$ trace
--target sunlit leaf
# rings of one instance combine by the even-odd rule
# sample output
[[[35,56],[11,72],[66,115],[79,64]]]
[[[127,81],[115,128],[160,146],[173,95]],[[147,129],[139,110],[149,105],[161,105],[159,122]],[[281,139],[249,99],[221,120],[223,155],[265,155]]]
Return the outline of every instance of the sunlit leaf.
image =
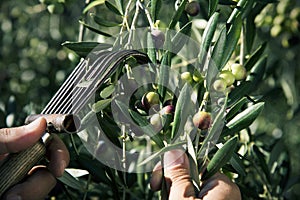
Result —
[[[84,14],[88,12],[90,9],[94,7],[105,3],[105,0],[97,0],[93,1],[86,6],[82,13]]]

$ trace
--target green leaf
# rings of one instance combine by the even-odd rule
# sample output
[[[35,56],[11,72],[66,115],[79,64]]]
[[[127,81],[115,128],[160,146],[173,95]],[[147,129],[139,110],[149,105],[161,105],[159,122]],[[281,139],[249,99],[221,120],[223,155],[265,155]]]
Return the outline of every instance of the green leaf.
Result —
[[[153,154],[146,159],[144,160],[140,163],[139,162],[139,166],[144,165],[153,160],[160,157],[163,154],[169,151],[177,149],[182,149],[183,145],[187,144],[185,143],[187,142],[179,142],[181,143],[171,144],[168,146],[162,148],[158,151]]]
[[[86,6],[83,11],[83,14],[87,13],[90,9],[94,7],[99,5],[104,4],[105,0],[96,0],[94,1],[93,1]]]
[[[103,43],[93,42],[67,42],[69,41],[65,42],[61,45],[73,51],[78,55],[81,57],[85,57],[89,55],[89,53],[93,52],[94,51],[105,50],[111,47],[113,45]]]
[[[162,0],[151,0],[151,15],[154,23],[156,22],[159,12],[161,8],[161,6]]]
[[[98,34],[108,37],[112,37],[113,36],[109,34],[102,31],[100,31],[100,30],[85,23],[81,21],[80,22],[81,24],[88,29]]]
[[[74,177],[70,174],[68,172],[64,171],[63,175],[57,179],[66,185],[70,187],[79,191],[84,192],[85,190],[85,184],[80,181],[78,181],[80,180]]]
[[[227,21],[227,24],[233,24],[236,19],[237,17],[238,19],[239,14],[240,16],[242,11],[243,13],[243,11],[245,7],[245,6],[249,0],[240,0],[237,5],[235,9],[232,12]]]
[[[117,8],[120,12],[123,16],[124,14],[124,8],[123,4],[124,6],[124,1],[122,0],[115,0],[115,3]]]
[[[229,30],[226,37],[226,47],[224,52],[223,53],[224,55],[222,59],[221,66],[219,67],[223,68],[230,58],[235,49],[240,38],[241,31],[242,27],[242,20],[240,16],[241,15],[238,15],[235,20],[234,22],[229,29]]]
[[[209,67],[214,67],[218,69],[219,71],[222,67],[222,65],[221,65],[223,58],[225,55],[225,53],[224,53],[228,47],[226,46],[227,42],[226,41],[226,28],[224,25],[223,28],[221,30],[220,34],[216,43],[213,49],[213,50],[210,61]],[[210,80],[209,78],[208,85],[210,85],[211,78]],[[211,73],[208,73],[208,75],[211,75]],[[214,75],[216,75],[215,73]]]
[[[170,63],[170,55],[171,53],[169,51],[165,52],[165,53],[162,58],[161,64],[159,69],[158,86],[158,92],[160,95],[163,100],[166,94],[166,86],[167,86],[169,81]]]
[[[103,89],[100,93],[100,97],[102,97],[104,99],[108,98],[110,95],[111,97],[111,95],[115,90],[115,85],[109,85],[109,86]]]
[[[156,52],[156,50],[152,35],[149,31],[147,34],[147,54],[149,58],[153,64],[157,63]]]
[[[217,27],[219,16],[220,14],[217,12],[213,14],[209,20],[207,25],[204,31],[202,39],[200,51],[198,57],[200,65],[203,69],[204,61],[206,56],[212,41],[215,31]]]
[[[93,104],[92,106],[92,110],[96,113],[97,113],[103,110],[104,109],[111,103],[112,99],[106,99],[104,100],[100,100]]]
[[[187,147],[189,155],[190,171],[191,178],[196,185],[197,185],[197,189],[200,189],[200,181],[199,177],[198,164],[195,149],[189,134],[187,136]]]
[[[92,13],[91,12],[91,16],[96,23],[101,26],[108,27],[122,26],[121,25],[121,23],[119,23],[111,22],[96,15]]]
[[[215,11],[216,11],[218,3],[219,3],[219,0],[209,0],[209,4],[208,11],[209,17],[212,16]]]
[[[215,154],[211,160],[208,164],[206,170],[203,175],[203,180],[206,180],[217,172],[231,159],[233,154],[234,154],[236,148],[239,141],[237,135],[226,142]]]
[[[267,57],[265,56],[263,57],[261,57],[258,61],[253,67],[251,70],[249,75],[247,76],[246,81],[250,81],[252,87],[249,89],[252,90],[253,88],[257,88],[257,87],[261,81],[264,75],[265,70],[267,62]]]
[[[173,16],[169,25],[169,29],[174,29],[175,26],[179,20],[183,12],[188,1],[186,0],[182,0],[182,1],[177,10]]]
[[[106,7],[111,11],[116,14],[122,16],[122,12],[119,11],[117,7],[116,9],[116,6],[111,3],[110,2],[106,0],[105,3]]]
[[[182,48],[187,42],[189,38],[188,35],[190,35],[191,30],[192,26],[192,22],[188,22],[178,31],[172,39],[171,41],[173,45],[172,48],[172,53],[175,53],[179,52]]]
[[[266,41],[265,43],[264,43],[257,48],[255,52],[251,55],[245,64],[245,69],[246,67],[247,71],[251,69],[255,64],[262,56],[265,49],[267,45]]]
[[[228,120],[235,116],[240,110],[248,101],[246,97],[244,97],[240,99],[237,103],[232,106],[226,116],[227,121]]]
[[[190,104],[191,94],[190,87],[188,83],[186,83],[181,90],[177,101],[176,104],[174,115],[174,119],[171,134],[171,139],[177,138],[180,133],[183,129],[183,127],[186,121],[187,115],[189,114],[187,108],[189,107],[188,104],[189,102]]]
[[[236,115],[233,119],[229,121],[226,125],[228,128],[229,129],[225,129],[222,134],[224,135],[233,134],[245,128],[249,127],[258,116],[263,109],[265,103],[261,102],[259,103],[258,103],[249,107],[242,112]]]
[[[232,156],[232,157],[229,162],[230,162],[230,163],[235,170],[236,170],[238,174],[242,176],[246,176],[247,174],[246,175],[246,170],[241,158],[239,156],[237,153],[234,153]]]

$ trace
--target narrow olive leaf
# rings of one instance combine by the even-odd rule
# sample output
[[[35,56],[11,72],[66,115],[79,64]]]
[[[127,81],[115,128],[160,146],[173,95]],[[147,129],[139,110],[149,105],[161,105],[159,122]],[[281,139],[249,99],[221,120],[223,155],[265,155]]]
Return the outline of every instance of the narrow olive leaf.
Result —
[[[212,67],[213,64],[218,70],[222,68],[221,64],[224,56],[225,56],[226,49],[229,48],[225,45],[227,44],[226,40],[226,28],[224,25],[223,28],[221,30],[220,34],[216,43],[213,49],[213,50],[210,61],[209,67]]]
[[[227,24],[233,24],[235,19],[242,13],[240,12],[244,12],[243,11],[245,7],[245,6],[249,0],[240,0],[237,5],[235,9],[232,12],[227,21]]]
[[[80,180],[74,177],[70,174],[68,172],[64,171],[63,175],[57,179],[66,185],[70,187],[79,191],[84,192],[85,190],[85,184],[80,181],[78,181]]]
[[[229,162],[230,162],[231,166],[236,170],[238,174],[242,176],[246,176],[246,170],[241,158],[239,156],[237,153],[234,153],[232,156],[232,157]]]
[[[86,6],[83,11],[83,14],[87,13],[90,9],[94,7],[105,3],[105,0],[95,0],[97,1],[93,1]]]
[[[152,63],[156,64],[157,63],[156,52],[156,51],[152,35],[149,31],[147,34],[147,54]]]
[[[228,120],[235,116],[240,110],[248,101],[246,97],[244,97],[240,99],[237,103],[232,106],[226,116],[226,120]]]
[[[161,8],[161,6],[162,0],[152,0],[151,3],[151,12],[150,10],[152,18],[154,22],[156,22],[159,12]]]
[[[111,22],[96,15],[92,13],[91,12],[91,16],[96,23],[101,26],[108,27],[122,26],[121,25],[121,23]]]
[[[201,67],[204,63],[204,61],[210,46],[216,29],[217,27],[219,16],[220,14],[217,12],[211,16],[205,29],[203,33],[203,35],[200,50],[198,57],[199,61],[200,64],[201,62]]]
[[[139,128],[143,130],[146,135],[150,136],[151,140],[153,140],[159,148],[163,148],[165,146],[162,140],[158,135],[157,132],[154,131],[151,124],[149,124],[149,122],[139,114],[131,110],[129,110],[129,112],[133,119],[139,126]]]
[[[255,2],[254,0],[248,0],[245,4],[243,9],[241,13],[242,15],[242,19],[244,19],[248,18],[250,14],[251,14],[253,10],[253,6]]]
[[[103,99],[105,100],[100,100],[93,104],[92,106],[92,110],[96,113],[97,113],[103,110],[104,109],[111,103],[112,99]]]
[[[172,48],[172,53],[176,53],[180,51],[184,45],[185,45],[189,38],[188,36],[190,35],[192,26],[192,22],[191,21],[187,23],[175,34],[175,36],[171,39],[173,45]]]
[[[211,145],[216,143],[221,133],[224,126],[224,124],[225,112],[227,107],[228,95],[224,97],[224,102],[221,108],[217,111],[216,110],[217,115],[216,116],[213,120],[213,124],[212,125],[209,129],[208,133],[203,142],[200,148],[198,155],[198,159],[202,159],[209,151],[211,147]]]
[[[104,100],[105,99],[112,95],[112,94],[115,90],[115,85],[109,85],[109,86],[103,89],[100,93],[100,98],[101,96]]]
[[[249,75],[247,76],[246,81],[250,81],[251,82],[251,86],[250,90],[257,87],[261,81],[264,75],[267,62],[267,57],[265,56],[263,57],[261,57],[258,61],[252,68]]]
[[[100,31],[100,30],[85,23],[81,21],[78,22],[80,23],[85,27],[90,30],[98,34],[108,37],[112,37],[113,36],[109,34],[102,31]]]
[[[182,128],[185,123],[186,117],[185,117],[188,113],[187,109],[188,105],[186,104],[190,101],[187,100],[190,99],[191,95],[190,87],[189,87],[188,83],[186,83],[181,90],[177,101],[176,104],[174,115],[174,119],[171,134],[171,139],[177,138],[178,134],[180,134]]]
[[[264,173],[269,183],[270,183],[271,180],[270,171],[266,163],[266,159],[267,159],[264,155],[255,144],[252,147],[253,152],[256,156],[256,157],[258,160],[260,164],[260,166]]]
[[[209,4],[208,13],[210,18],[216,10],[217,8],[217,6],[219,2],[219,0],[209,0]]]
[[[138,166],[144,165],[153,160],[158,158],[163,154],[169,151],[177,149],[182,149],[185,144],[186,146],[186,142],[178,142],[180,143],[171,144],[168,146],[166,146],[162,148],[158,151],[154,153],[150,156],[144,160],[140,163],[139,162]]]
[[[190,135],[187,135],[187,147],[189,155],[190,171],[191,179],[192,179],[195,184],[196,182],[197,189],[200,189],[200,181],[199,177],[198,164],[196,154],[193,143],[190,137]]]
[[[118,12],[119,10],[121,14],[124,15],[124,0],[115,0],[116,7],[118,10]]]
[[[183,2],[182,0],[177,10],[173,16],[169,25],[169,29],[174,29],[175,26],[179,20],[183,12],[188,1],[187,0],[183,0]]]
[[[213,175],[221,169],[231,158],[233,154],[234,153],[239,141],[237,136],[236,136],[234,137],[233,137],[224,144],[215,154],[208,164],[206,170],[203,175],[202,179],[205,180],[212,176]]]
[[[234,22],[229,29],[229,30],[226,37],[226,47],[224,52],[223,53],[224,55],[222,59],[221,65],[219,69],[223,68],[226,64],[230,58],[236,47],[240,38],[241,31],[242,27],[242,20],[240,15],[238,15],[235,20]]]
[[[113,45],[109,44],[94,42],[71,42],[67,41],[67,42],[62,43],[62,47],[63,46],[73,51],[78,55],[81,57],[85,57],[89,55],[88,54],[94,51],[104,50],[108,49]]]
[[[116,6],[111,3],[110,2],[106,0],[105,3],[106,7],[111,11],[116,14],[122,16],[122,12],[119,11],[117,7],[116,9]]]
[[[163,100],[166,94],[166,86],[167,86],[169,81],[170,63],[170,54],[172,54],[168,51],[166,52],[165,52],[162,58],[161,64],[159,69],[158,86],[158,92]]]
[[[236,115],[233,119],[229,121],[226,125],[229,128],[224,130],[222,134],[225,136],[225,135],[234,134],[245,128],[249,127],[258,116],[261,112],[263,110],[264,104],[265,103],[261,102],[259,103],[258,103],[249,107],[242,112]]]
[[[249,16],[245,21],[245,26],[244,24],[245,29],[244,34],[245,32],[245,40],[247,52],[251,52],[251,51],[256,34],[256,27],[254,22],[254,18],[253,20],[252,16]]]
[[[255,51],[249,58],[246,62],[245,65],[245,69],[246,67],[247,71],[251,69],[255,64],[262,56],[267,45],[266,41],[265,43],[264,43],[258,47]]]

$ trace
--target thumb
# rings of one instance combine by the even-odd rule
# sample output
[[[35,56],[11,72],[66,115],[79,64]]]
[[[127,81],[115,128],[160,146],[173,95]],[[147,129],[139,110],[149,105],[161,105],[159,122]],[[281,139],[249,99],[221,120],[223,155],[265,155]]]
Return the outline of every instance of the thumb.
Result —
[[[194,188],[190,180],[189,169],[190,171],[189,161],[187,155],[181,150],[173,150],[171,151],[166,153],[164,157],[164,174],[166,179],[167,187],[168,187],[170,192],[169,195],[169,199],[176,200],[190,199],[195,199],[195,195]]]
[[[23,150],[31,146],[39,140],[39,139],[45,131],[46,127],[46,121],[44,118],[40,118],[27,125],[15,128],[6,128],[0,129],[0,154],[13,153]]]

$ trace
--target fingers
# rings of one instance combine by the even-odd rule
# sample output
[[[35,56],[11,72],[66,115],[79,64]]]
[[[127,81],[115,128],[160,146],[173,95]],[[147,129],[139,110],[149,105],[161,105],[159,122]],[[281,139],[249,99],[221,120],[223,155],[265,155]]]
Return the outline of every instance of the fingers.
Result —
[[[164,156],[164,174],[167,184],[167,188],[169,188],[169,199],[195,199],[194,188],[190,180],[189,169],[189,162],[188,158],[185,153],[181,150],[174,150],[167,152]],[[153,173],[150,186],[156,191],[160,186],[161,182],[160,176],[161,178],[161,167],[157,166],[156,167],[157,170]]]
[[[46,153],[49,160],[49,163],[48,168],[51,173],[53,173],[54,176],[58,177],[62,176],[63,173],[65,169],[69,163],[70,159],[69,157],[69,153],[64,143],[63,142],[57,135],[53,134],[53,138],[48,147],[47,148],[47,153]]]
[[[54,176],[44,167],[39,167],[39,169],[33,171],[36,171],[26,179],[26,181],[15,186],[7,192],[4,199],[11,200],[16,200],[20,199],[25,200],[40,200],[45,199],[45,198],[55,185],[56,184],[56,180]]]
[[[232,182],[226,175],[220,173],[216,173],[216,174],[207,180],[204,181],[201,188],[199,196],[201,198],[203,198],[203,200],[240,200],[241,196],[240,191],[237,185]]]
[[[37,142],[44,132],[46,128],[46,121],[44,118],[40,118],[27,125],[15,128],[8,128],[0,129],[0,154],[13,153],[18,152],[27,148],[31,146],[35,143]]]

